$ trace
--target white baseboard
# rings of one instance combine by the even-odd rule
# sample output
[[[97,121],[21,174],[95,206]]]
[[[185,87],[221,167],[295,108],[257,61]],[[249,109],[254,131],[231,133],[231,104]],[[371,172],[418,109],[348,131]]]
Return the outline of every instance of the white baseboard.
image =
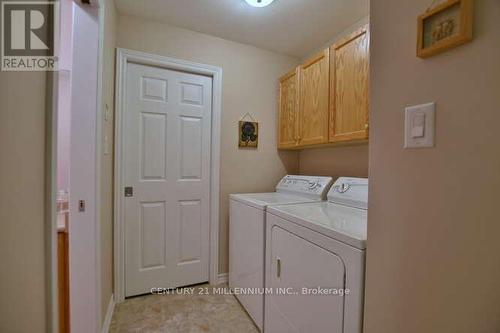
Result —
[[[109,301],[107,309],[105,318],[103,323],[101,332],[104,333],[108,333],[110,328],[112,318],[114,310],[115,304],[113,294],[112,294]]]
[[[220,273],[218,276],[218,284],[223,284],[228,283],[228,273]]]

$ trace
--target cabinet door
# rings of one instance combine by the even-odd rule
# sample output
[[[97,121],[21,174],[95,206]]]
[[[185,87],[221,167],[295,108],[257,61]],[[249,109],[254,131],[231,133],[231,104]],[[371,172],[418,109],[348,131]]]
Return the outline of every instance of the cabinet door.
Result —
[[[298,138],[297,135],[297,129],[298,119],[297,115],[298,107],[298,94],[297,96],[298,88],[297,71],[293,70],[285,75],[280,79],[279,104],[278,147],[282,149],[296,147]]]
[[[330,66],[330,127],[329,134],[330,142],[335,142],[368,139],[368,122],[369,74],[369,31],[367,26],[357,31],[347,38],[333,45],[330,50],[331,61]]]
[[[327,49],[311,59],[299,67],[299,146],[305,146],[326,143],[328,142],[329,84],[329,50]]]

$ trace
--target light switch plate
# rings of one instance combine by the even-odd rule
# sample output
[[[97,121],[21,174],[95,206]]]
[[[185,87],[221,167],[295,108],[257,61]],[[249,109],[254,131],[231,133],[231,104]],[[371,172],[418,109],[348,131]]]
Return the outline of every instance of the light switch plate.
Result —
[[[405,110],[405,133],[404,148],[417,148],[434,147],[435,131],[435,103],[430,103],[408,107]]]

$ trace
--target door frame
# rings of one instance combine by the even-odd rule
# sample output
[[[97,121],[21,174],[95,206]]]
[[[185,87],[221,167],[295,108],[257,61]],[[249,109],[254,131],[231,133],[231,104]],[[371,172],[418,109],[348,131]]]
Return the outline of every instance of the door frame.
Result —
[[[221,114],[222,104],[222,68],[214,66],[203,64],[121,48],[117,48],[116,63],[115,119],[114,194],[114,299],[116,303],[124,301],[125,297],[125,239],[124,216],[123,212],[124,204],[123,190],[124,186],[122,165],[123,133],[123,113],[125,102],[126,76],[128,63],[153,66],[171,70],[183,71],[189,73],[213,77],[212,94],[212,119],[210,191],[209,262],[209,282],[217,285],[219,279],[218,275],[219,235],[220,153]]]
[[[73,1],[72,42],[73,62],[71,70],[71,135],[70,172],[70,208],[69,241],[69,258],[70,328],[72,332],[84,332],[92,328],[97,332],[101,332],[101,265],[100,258],[101,254],[100,213],[101,148],[102,106],[102,52],[104,5],[101,1],[95,1],[88,5]],[[86,206],[83,212],[78,211],[78,200],[85,200]],[[78,154],[87,154],[87,160],[81,160]],[[75,118],[79,118],[78,127],[75,131]]]
[[[57,187],[57,150],[58,136],[57,132],[58,110],[58,92],[59,72],[48,72],[46,82],[46,106],[45,169],[45,225],[46,289],[47,306],[46,313],[46,332],[58,332],[59,328],[58,287],[57,224],[56,199]],[[99,221],[100,201],[95,199],[95,205],[88,208],[87,226],[96,229],[87,241],[88,248],[95,249],[96,255],[91,265],[82,265],[93,278],[91,284],[97,287],[88,288],[86,295],[77,301],[92,303],[92,308],[84,313],[87,317],[86,329],[90,328],[97,332],[101,332],[101,316],[100,263],[99,259],[100,251],[100,228],[96,227]],[[73,18],[78,5],[83,10],[93,10],[97,20],[94,27],[97,32],[98,42],[97,51],[91,60],[98,65],[88,71],[88,75],[78,78],[85,81],[88,77],[95,75],[97,84],[96,93],[88,97],[94,105],[89,109],[93,112],[88,116],[96,121],[96,128],[100,126],[100,114],[102,113],[100,92],[102,85],[102,76],[100,72],[102,65],[102,50],[104,5],[103,0],[97,0],[88,5],[83,4],[73,1]],[[99,133],[92,131],[81,136],[79,141],[94,143],[96,153],[95,160],[99,161],[100,147]],[[97,190],[100,184],[100,163],[93,163],[92,168],[94,172],[94,176],[84,176]],[[75,200],[70,198],[69,204],[72,209],[76,209]],[[88,29],[84,26],[76,27],[73,20],[72,30],[79,29]],[[70,310],[76,303],[74,298],[70,305]],[[70,326],[72,326],[74,318],[70,318]],[[76,330],[82,328],[74,326]]]

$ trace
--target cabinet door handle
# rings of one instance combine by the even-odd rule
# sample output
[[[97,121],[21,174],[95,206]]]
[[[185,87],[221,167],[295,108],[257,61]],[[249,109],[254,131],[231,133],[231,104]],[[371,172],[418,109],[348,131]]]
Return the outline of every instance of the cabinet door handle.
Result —
[[[277,277],[280,278],[281,276],[281,259],[279,258],[277,258]]]

